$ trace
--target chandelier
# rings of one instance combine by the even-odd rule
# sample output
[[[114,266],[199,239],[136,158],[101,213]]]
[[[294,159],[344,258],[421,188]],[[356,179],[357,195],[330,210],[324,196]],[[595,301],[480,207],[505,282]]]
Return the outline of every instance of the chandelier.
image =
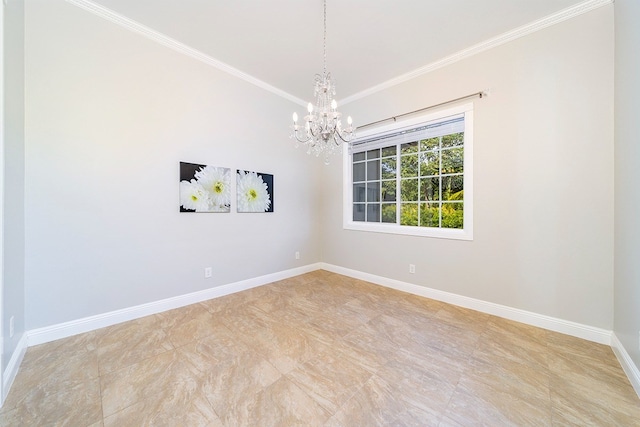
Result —
[[[310,102],[307,108],[308,113],[304,118],[304,124],[298,124],[298,116],[296,112],[293,113],[293,122],[291,138],[296,138],[296,148],[301,143],[307,146],[307,154],[324,155],[325,164],[328,164],[330,155],[341,150],[342,142],[349,143],[355,136],[355,130],[352,125],[352,117],[347,117],[347,127],[343,128],[340,120],[341,114],[337,110],[337,103],[334,97],[336,93],[335,86],[331,79],[331,74],[327,72],[326,61],[326,40],[327,36],[326,23],[326,0],[324,0],[324,38],[323,42],[324,64],[323,75],[316,74],[314,92],[315,106]]]

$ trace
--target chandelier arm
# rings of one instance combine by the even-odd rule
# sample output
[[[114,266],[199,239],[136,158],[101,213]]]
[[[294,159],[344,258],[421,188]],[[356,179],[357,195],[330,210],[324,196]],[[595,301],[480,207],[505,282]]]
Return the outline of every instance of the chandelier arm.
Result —
[[[302,139],[297,135],[299,135],[297,130],[294,130],[294,131],[293,135],[298,142],[303,143],[307,143],[311,138]]]
[[[313,139],[309,132],[303,131],[305,132],[300,132],[300,126],[298,125],[294,125],[293,128],[293,132],[292,136],[295,137],[296,140],[301,143],[306,143]],[[306,138],[301,138],[299,134],[306,135]]]
[[[345,137],[344,135],[343,137],[343,133],[340,128],[336,128],[335,133],[342,141],[346,143],[350,143],[352,139],[353,134],[353,130],[347,130],[348,134],[352,136]]]
[[[322,133],[320,128],[315,126],[310,126],[308,130],[308,134],[314,137],[309,139],[314,139],[316,138]],[[314,132],[314,127],[316,130],[316,132]]]

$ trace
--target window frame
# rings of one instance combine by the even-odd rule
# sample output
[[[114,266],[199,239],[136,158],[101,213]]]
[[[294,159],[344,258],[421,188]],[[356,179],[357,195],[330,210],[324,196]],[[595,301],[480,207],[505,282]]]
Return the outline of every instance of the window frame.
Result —
[[[457,106],[424,114],[390,124],[376,127],[358,132],[358,139],[368,138],[377,135],[383,135],[420,126],[429,123],[435,123],[442,121],[451,116],[464,114],[464,145],[463,158],[464,164],[463,175],[464,185],[463,220],[464,228],[457,229],[400,225],[396,223],[369,222],[353,221],[353,163],[351,150],[344,148],[343,153],[343,229],[425,237],[461,240],[473,240],[473,103],[467,103]],[[400,195],[398,191],[397,210],[400,206]]]

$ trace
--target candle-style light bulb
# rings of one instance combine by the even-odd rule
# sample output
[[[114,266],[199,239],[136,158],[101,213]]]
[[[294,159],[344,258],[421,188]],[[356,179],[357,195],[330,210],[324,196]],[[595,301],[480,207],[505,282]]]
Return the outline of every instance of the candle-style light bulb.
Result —
[[[337,107],[337,102],[334,98],[331,103],[331,107],[334,111]]]
[[[353,125],[352,124],[353,121],[351,116],[348,116],[347,121],[349,125]]]
[[[296,112],[294,112],[293,115],[293,122],[296,123],[298,119],[298,116]]]
[[[313,106],[310,102],[307,107],[308,112],[311,113],[313,112]]]

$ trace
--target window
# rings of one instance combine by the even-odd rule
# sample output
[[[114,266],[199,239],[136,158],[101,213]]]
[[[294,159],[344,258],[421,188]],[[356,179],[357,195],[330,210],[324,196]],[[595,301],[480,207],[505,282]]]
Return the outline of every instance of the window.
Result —
[[[344,189],[344,226],[348,229],[472,240],[472,103],[466,105],[379,128],[360,132],[349,150],[345,150],[344,159],[345,184]]]

